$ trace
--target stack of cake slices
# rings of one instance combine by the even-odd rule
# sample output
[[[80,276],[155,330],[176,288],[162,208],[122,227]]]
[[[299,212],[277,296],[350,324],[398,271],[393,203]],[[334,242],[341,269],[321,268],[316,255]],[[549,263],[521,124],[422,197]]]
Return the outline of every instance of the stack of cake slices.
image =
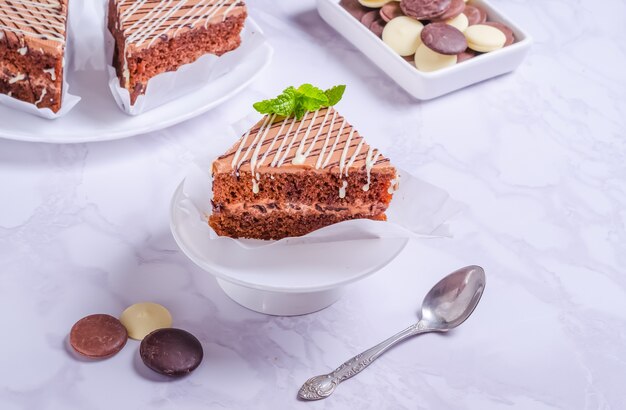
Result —
[[[332,107],[327,107],[307,113],[299,121],[295,116],[286,119],[270,114],[250,130],[227,152],[214,161],[212,166],[213,182],[212,212],[209,218],[209,225],[220,235],[238,238],[275,239],[304,235],[317,229],[342,221],[363,218],[375,220],[386,220],[385,213],[396,185],[396,170],[380,151],[368,145],[356,129]]]
[[[112,63],[116,70],[122,87],[129,91],[132,105],[145,92],[150,78],[167,71],[174,71],[206,54],[220,55],[238,48],[241,42],[240,36],[247,14],[245,2],[236,0],[109,0],[108,11],[108,27],[115,40],[115,51]],[[68,0],[0,0],[0,93],[35,105],[39,108],[49,108],[54,112],[58,112],[62,103],[64,56],[66,47],[66,30],[68,10]]]

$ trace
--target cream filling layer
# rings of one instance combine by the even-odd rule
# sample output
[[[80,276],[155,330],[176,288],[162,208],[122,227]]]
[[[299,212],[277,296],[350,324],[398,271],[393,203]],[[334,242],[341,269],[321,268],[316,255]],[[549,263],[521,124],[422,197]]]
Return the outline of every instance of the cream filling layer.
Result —
[[[278,203],[274,201],[257,201],[253,203],[246,203],[244,202],[232,204],[216,205],[213,207],[214,212],[237,213],[247,212],[260,215],[273,213],[271,212],[310,214],[316,214],[335,213],[347,215],[378,215],[384,212],[388,207],[382,203],[367,204],[363,203],[346,205],[340,204],[335,205],[327,204]]]

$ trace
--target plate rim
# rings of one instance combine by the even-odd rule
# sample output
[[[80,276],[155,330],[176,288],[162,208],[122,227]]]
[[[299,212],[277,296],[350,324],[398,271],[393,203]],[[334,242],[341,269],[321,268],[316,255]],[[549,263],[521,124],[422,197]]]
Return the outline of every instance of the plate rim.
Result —
[[[392,238],[402,242],[389,258],[382,262],[367,269],[355,276],[332,284],[318,286],[298,287],[296,288],[264,285],[233,278],[226,274],[214,270],[204,265],[202,261],[197,260],[194,254],[188,250],[184,242],[178,233],[175,222],[176,206],[178,202],[184,194],[183,191],[185,178],[183,179],[175,190],[170,201],[169,218],[170,231],[177,245],[184,255],[198,267],[217,278],[248,288],[279,293],[306,293],[321,292],[345,286],[365,278],[382,269],[394,260],[405,249],[411,238]]]

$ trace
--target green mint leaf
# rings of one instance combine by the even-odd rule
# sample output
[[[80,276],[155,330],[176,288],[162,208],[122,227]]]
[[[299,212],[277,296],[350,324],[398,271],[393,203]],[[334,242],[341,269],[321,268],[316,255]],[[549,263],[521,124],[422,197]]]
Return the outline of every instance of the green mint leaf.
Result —
[[[325,93],[320,89],[309,84],[302,84],[297,90],[301,97],[302,105],[307,111],[314,111],[328,104],[328,99]]]
[[[271,100],[262,100],[264,101],[257,102],[253,104],[253,106],[259,113],[263,114],[267,114],[271,113],[273,105]]]
[[[302,104],[296,104],[294,111],[294,113],[296,117],[298,120],[302,119],[302,118],[307,110],[306,110]]]
[[[344,85],[338,85],[329,89],[324,92],[327,97],[328,101],[328,106],[333,106],[335,105],[341,100],[345,90],[346,86]]]
[[[293,113],[296,102],[297,91],[292,87],[288,87],[277,97],[273,99],[260,101],[252,105],[260,114],[274,114],[288,116]]]
[[[283,91],[284,92],[272,101],[274,106],[272,112],[278,115],[285,116],[289,116],[293,113],[296,103],[296,91],[293,87],[289,87]]]
[[[253,104],[253,106],[260,114],[274,114],[284,117],[288,117],[295,115],[297,119],[301,119],[306,111],[316,111],[323,107],[333,106],[339,102],[345,90],[345,85],[339,85],[324,91],[310,84],[303,84],[297,89],[291,86],[285,89],[280,95],[273,99],[264,100]]]

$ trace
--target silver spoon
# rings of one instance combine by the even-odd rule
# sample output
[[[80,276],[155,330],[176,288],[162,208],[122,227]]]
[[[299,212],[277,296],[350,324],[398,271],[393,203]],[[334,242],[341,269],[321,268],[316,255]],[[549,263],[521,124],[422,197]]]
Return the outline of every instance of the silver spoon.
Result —
[[[317,400],[329,397],[340,383],[358,374],[376,359],[393,346],[408,338],[422,333],[433,332],[445,332],[460,325],[470,316],[477,305],[482,295],[486,281],[484,270],[480,267],[472,265],[458,270],[450,274],[437,283],[428,293],[423,300],[421,312],[421,319],[415,324],[373,347],[353,357],[331,373],[314,377],[306,381],[297,394],[299,398],[305,400]]]

